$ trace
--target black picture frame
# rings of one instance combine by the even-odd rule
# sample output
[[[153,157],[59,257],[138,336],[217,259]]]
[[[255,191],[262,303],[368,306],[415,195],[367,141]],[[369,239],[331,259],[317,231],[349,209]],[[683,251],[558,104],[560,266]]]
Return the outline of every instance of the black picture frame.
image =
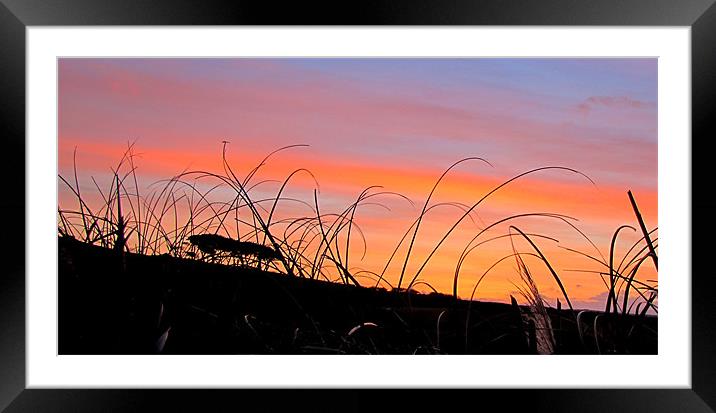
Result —
[[[274,4],[269,2],[168,0],[0,0],[0,107],[4,155],[0,161],[4,189],[9,196],[0,196],[0,212],[4,218],[0,231],[4,269],[0,273],[0,408],[10,412],[170,410],[189,411],[253,410],[270,411],[286,408],[315,411],[356,411],[376,408],[433,410],[448,407],[498,408],[512,410],[583,412],[668,412],[672,411],[711,412],[716,411],[716,311],[715,282],[707,263],[707,237],[715,225],[708,217],[716,206],[708,190],[710,177],[708,126],[716,106],[716,7],[713,0],[537,0],[465,0],[427,3],[408,0],[386,2],[334,2],[330,5],[301,2]],[[25,195],[25,151],[25,26],[116,25],[198,25],[514,25],[687,26],[691,28],[692,89],[692,222],[698,223],[698,230],[692,230],[692,384],[690,389],[516,389],[451,391],[423,390],[301,390],[115,390],[25,389],[25,262],[25,227],[27,221]],[[636,370],[614,373],[639,375]]]

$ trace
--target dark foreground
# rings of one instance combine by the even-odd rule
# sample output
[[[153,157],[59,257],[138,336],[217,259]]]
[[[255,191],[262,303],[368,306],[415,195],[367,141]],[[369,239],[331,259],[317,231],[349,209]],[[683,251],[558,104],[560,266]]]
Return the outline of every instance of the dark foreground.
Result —
[[[123,258],[114,251],[82,243],[70,238],[59,238],[59,354],[463,354],[657,354],[657,317],[608,316],[598,312],[548,309],[551,330],[543,328],[545,320],[532,313],[529,307],[506,304],[457,300],[442,294],[421,294],[351,286],[298,278],[251,269],[231,267],[163,256],[127,254]],[[577,328],[577,319],[581,326],[581,335]]]

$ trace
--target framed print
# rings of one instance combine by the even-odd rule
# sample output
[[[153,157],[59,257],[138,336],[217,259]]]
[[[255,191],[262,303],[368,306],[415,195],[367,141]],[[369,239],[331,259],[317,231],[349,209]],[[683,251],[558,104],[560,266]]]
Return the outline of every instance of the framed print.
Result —
[[[229,3],[197,11],[189,3],[117,6],[63,2],[41,5],[8,2],[3,7],[3,113],[7,120],[6,197],[1,201],[9,222],[2,232],[9,267],[3,280],[3,404],[9,411],[122,410],[194,406],[216,410],[259,403],[269,410],[297,406],[320,410],[371,408],[378,396],[403,409],[488,401],[541,411],[711,411],[715,404],[711,281],[702,258],[709,226],[704,142],[712,92],[714,7],[707,1],[677,8],[670,2],[602,4],[458,4],[420,9],[376,5],[328,20],[305,9],[271,10]]]

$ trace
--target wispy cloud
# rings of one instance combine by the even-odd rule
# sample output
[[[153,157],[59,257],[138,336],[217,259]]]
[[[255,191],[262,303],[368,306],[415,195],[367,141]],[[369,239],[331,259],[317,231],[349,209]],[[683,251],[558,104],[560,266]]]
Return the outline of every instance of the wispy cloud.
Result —
[[[621,109],[625,108],[630,109],[656,109],[656,103],[652,102],[636,100],[626,96],[591,96],[586,99],[577,105],[577,108],[580,113],[587,115],[594,109],[600,107],[614,109]]]

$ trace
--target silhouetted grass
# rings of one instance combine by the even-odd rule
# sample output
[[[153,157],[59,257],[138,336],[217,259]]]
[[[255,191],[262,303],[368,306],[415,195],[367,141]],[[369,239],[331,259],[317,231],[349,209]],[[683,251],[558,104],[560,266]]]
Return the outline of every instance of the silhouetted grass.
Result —
[[[415,203],[404,195],[374,186],[367,187],[340,212],[322,212],[319,203],[319,184],[312,172],[305,168],[295,169],[282,180],[253,181],[271,157],[284,150],[303,148],[308,145],[290,145],[271,152],[244,176],[239,176],[227,160],[227,141],[222,144],[222,173],[187,169],[169,179],[155,182],[150,193],[141,195],[136,172],[134,144],[130,144],[116,166],[111,169],[113,178],[106,189],[91,178],[101,204],[89,206],[80,185],[74,151],[72,179],[58,176],[76,200],[75,209],[58,206],[58,235],[125,253],[155,256],[165,254],[178,259],[188,259],[274,272],[292,278],[336,282],[353,288],[365,286],[358,279],[367,279],[375,292],[382,283],[413,307],[412,297],[418,286],[426,287],[437,297],[442,295],[425,279],[420,278],[429,262],[460,224],[468,218],[478,229],[457,258],[453,279],[452,304],[438,312],[434,321],[435,332],[412,352],[442,353],[445,341],[460,331],[465,351],[472,348],[470,336],[494,322],[506,322],[515,312],[493,315],[471,324],[475,308],[473,301],[479,285],[498,265],[511,258],[515,260],[522,285],[515,286],[528,307],[519,311],[520,317],[515,329],[481,341],[477,348],[489,348],[509,339],[526,337],[527,352],[553,353],[565,348],[566,328],[574,328],[579,336],[580,350],[588,353],[591,345],[584,337],[591,334],[597,352],[623,349],[634,329],[634,317],[644,317],[649,310],[657,313],[658,288],[655,283],[638,279],[639,270],[650,257],[657,266],[655,229],[647,229],[632,193],[627,194],[643,236],[617,260],[617,238],[622,229],[635,228],[625,224],[614,230],[607,262],[598,248],[574,223],[576,218],[549,212],[515,214],[478,226],[475,220],[477,208],[494,193],[515,181],[529,175],[549,171],[565,171],[592,180],[577,169],[559,166],[535,168],[516,175],[491,189],[472,204],[453,202],[430,203],[434,194],[450,171],[466,162],[477,161],[493,166],[478,156],[464,158],[450,165],[434,183],[417,216],[403,234],[379,273],[353,266],[357,235],[361,254],[359,262],[366,256],[367,240],[357,221],[358,209],[368,205],[391,210],[381,199],[391,197],[405,201],[415,209]],[[558,247],[601,264],[603,271],[589,272],[600,276],[607,292],[604,313],[576,311],[560,275],[535,241],[558,243],[557,238],[521,230],[515,222],[529,217],[547,218],[566,225],[587,241],[597,252],[598,256],[562,246]],[[317,351],[344,353],[379,353],[382,345],[372,334],[386,334],[389,325],[366,320],[343,333],[329,333],[317,323],[291,291],[281,286],[284,293],[309,322],[316,339],[302,346]],[[458,281],[466,259],[482,245],[505,238],[509,240],[513,252],[496,261],[478,278],[464,307],[458,295]],[[421,225],[432,210],[443,207],[457,208],[461,214],[435,243],[413,273],[408,272]],[[523,257],[535,258],[544,265],[559,289],[571,316],[565,320],[559,299],[556,312],[543,297]],[[287,187],[300,173],[310,178],[315,186],[311,201],[284,196]],[[388,268],[405,245],[405,250],[395,286],[386,279]],[[262,340],[254,317],[247,313],[236,325]],[[277,218],[281,206],[287,203],[299,205],[306,211],[301,215]],[[253,193],[268,183],[280,184],[274,196],[257,198]],[[168,325],[157,337],[157,347],[163,349],[172,334]],[[530,252],[517,251],[515,238],[527,241]],[[508,224],[509,233],[496,235],[492,232],[502,224]],[[299,342],[303,330],[296,328],[291,342]],[[396,313],[401,329],[408,324]]]

